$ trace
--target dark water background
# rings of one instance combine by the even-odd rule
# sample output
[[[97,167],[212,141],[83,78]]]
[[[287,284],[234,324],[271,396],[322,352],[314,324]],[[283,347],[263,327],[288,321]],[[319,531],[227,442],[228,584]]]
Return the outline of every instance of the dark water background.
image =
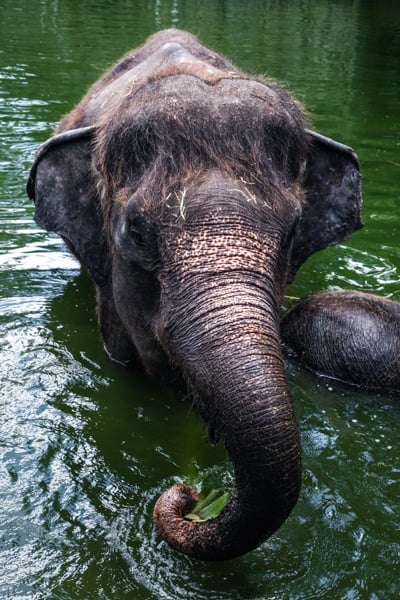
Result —
[[[154,536],[150,512],[159,493],[172,482],[183,479],[201,486],[229,485],[230,473],[223,448],[210,448],[198,419],[184,400],[111,364],[104,355],[97,330],[91,285],[56,237],[39,230],[32,220],[33,209],[24,192],[25,178],[37,144],[46,139],[61,116],[70,109],[104,69],[154,31],[172,26],[188,29],[249,72],[267,74],[285,83],[306,105],[316,129],[354,147],[360,156],[363,178],[365,228],[348,242],[315,256],[304,265],[289,293],[295,297],[328,287],[356,288],[400,299],[400,4],[395,0],[208,1],[170,0],[106,1],[1,0],[0,19],[0,599],[187,599],[206,600],[339,599],[396,599],[400,592],[400,524],[399,399],[364,393],[316,378],[288,363],[290,381],[300,423],[304,457],[304,482],[301,497],[291,517],[272,539],[251,554],[226,564],[204,564],[176,554]]]

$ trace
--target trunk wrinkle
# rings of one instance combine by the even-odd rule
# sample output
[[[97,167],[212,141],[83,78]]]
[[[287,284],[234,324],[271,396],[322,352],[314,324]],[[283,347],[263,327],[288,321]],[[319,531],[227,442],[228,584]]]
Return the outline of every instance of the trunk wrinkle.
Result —
[[[301,465],[299,437],[292,403],[285,379],[278,332],[277,309],[265,301],[265,294],[248,284],[243,293],[237,294],[236,283],[229,287],[226,282],[219,294],[217,286],[208,291],[196,289],[196,296],[203,301],[195,309],[187,311],[171,323],[169,332],[174,355],[183,366],[186,378],[196,391],[199,412],[216,429],[223,440],[234,468],[236,486],[234,494],[227,506],[216,519],[202,523],[189,522],[184,517],[195,504],[196,492],[187,486],[175,486],[162,495],[156,505],[154,515],[157,530],[176,549],[197,558],[212,560],[225,560],[247,552],[269,537],[284,522],[297,501],[301,479]],[[232,305],[231,296],[240,298]],[[227,318],[230,325],[227,333]]]
[[[270,537],[289,515],[297,501],[301,482],[301,464],[299,436],[293,407],[286,382],[280,344],[278,309],[280,285],[282,227],[275,229],[271,219],[266,221],[271,230],[261,232],[240,217],[217,217],[216,226],[199,230],[189,221],[179,238],[178,250],[174,247],[167,248],[161,284],[161,310],[166,320],[158,338],[165,349],[181,368],[190,389],[194,389],[196,406],[206,423],[218,432],[225,445],[234,470],[235,488],[232,498],[218,517],[202,524],[184,520],[185,509],[195,503],[196,492],[185,485],[175,486],[161,496],[155,507],[154,518],[157,531],[176,549],[197,558],[212,560],[226,560],[248,552]],[[232,222],[242,226],[232,233]]]

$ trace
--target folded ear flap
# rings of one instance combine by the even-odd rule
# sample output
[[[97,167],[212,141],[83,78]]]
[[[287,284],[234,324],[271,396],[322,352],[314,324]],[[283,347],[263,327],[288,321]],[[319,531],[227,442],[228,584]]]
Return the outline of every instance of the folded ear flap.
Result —
[[[46,230],[55,232],[62,237],[83,266],[87,268],[98,286],[103,287],[107,280],[109,269],[109,254],[107,241],[103,229],[103,219],[93,179],[91,148],[94,127],[87,127],[61,133],[51,138],[40,147],[30,172],[27,187],[28,196],[35,201],[35,220],[38,225]]]
[[[307,131],[309,138],[309,147],[306,168],[303,178],[303,188],[305,192],[305,200],[300,221],[294,237],[291,265],[288,280],[292,281],[299,267],[310,255],[322,249],[345,240],[356,230],[363,226],[360,215],[361,203],[361,187],[358,157],[352,149],[333,140],[311,131]]]

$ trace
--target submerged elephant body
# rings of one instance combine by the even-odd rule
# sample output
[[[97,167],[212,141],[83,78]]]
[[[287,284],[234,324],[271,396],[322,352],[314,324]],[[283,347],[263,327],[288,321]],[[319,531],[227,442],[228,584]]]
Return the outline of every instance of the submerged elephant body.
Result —
[[[221,560],[244,554],[265,540],[285,521],[297,501],[301,480],[300,440],[283,366],[278,315],[283,290],[304,260],[314,252],[346,238],[360,225],[360,187],[357,160],[352,150],[308,130],[299,104],[273,82],[247,76],[185,32],[171,30],[155,34],[143,47],[128,54],[93,86],[78,106],[61,123],[55,136],[40,148],[31,171],[27,192],[35,201],[36,223],[61,235],[95,281],[99,323],[107,352],[115,360],[140,366],[147,374],[170,382],[185,381],[195,405],[211,431],[223,441],[233,464],[236,485],[232,498],[219,517],[204,523],[189,522],[183,516],[192,509],[196,493],[185,485],[175,486],[160,498],[153,513],[157,529],[174,548],[200,559]]]
[[[289,354],[297,358],[302,364],[319,373],[371,390],[400,391],[400,303],[371,294],[344,290],[322,292],[313,294],[297,303],[284,317],[281,324],[282,340]]]

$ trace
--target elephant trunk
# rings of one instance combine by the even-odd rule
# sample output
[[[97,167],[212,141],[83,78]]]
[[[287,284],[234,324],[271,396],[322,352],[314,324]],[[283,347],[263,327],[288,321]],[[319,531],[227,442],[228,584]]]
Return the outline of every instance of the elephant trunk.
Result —
[[[154,519],[158,532],[177,550],[199,559],[212,560],[230,559],[252,550],[276,531],[288,516],[296,503],[301,485],[301,464],[299,436],[293,407],[286,381],[280,347],[277,304],[271,278],[265,277],[261,285],[259,275],[241,277],[236,273],[226,273],[222,271],[210,279],[193,278],[197,281],[181,288],[175,298],[184,298],[185,310],[175,310],[168,327],[169,346],[175,359],[182,365],[186,377],[196,394],[196,401],[203,418],[216,430],[223,440],[234,469],[235,489],[230,501],[218,517],[202,523],[186,520],[185,515],[191,511],[197,499],[196,491],[184,484],[172,487],[162,495],[155,506]]]

